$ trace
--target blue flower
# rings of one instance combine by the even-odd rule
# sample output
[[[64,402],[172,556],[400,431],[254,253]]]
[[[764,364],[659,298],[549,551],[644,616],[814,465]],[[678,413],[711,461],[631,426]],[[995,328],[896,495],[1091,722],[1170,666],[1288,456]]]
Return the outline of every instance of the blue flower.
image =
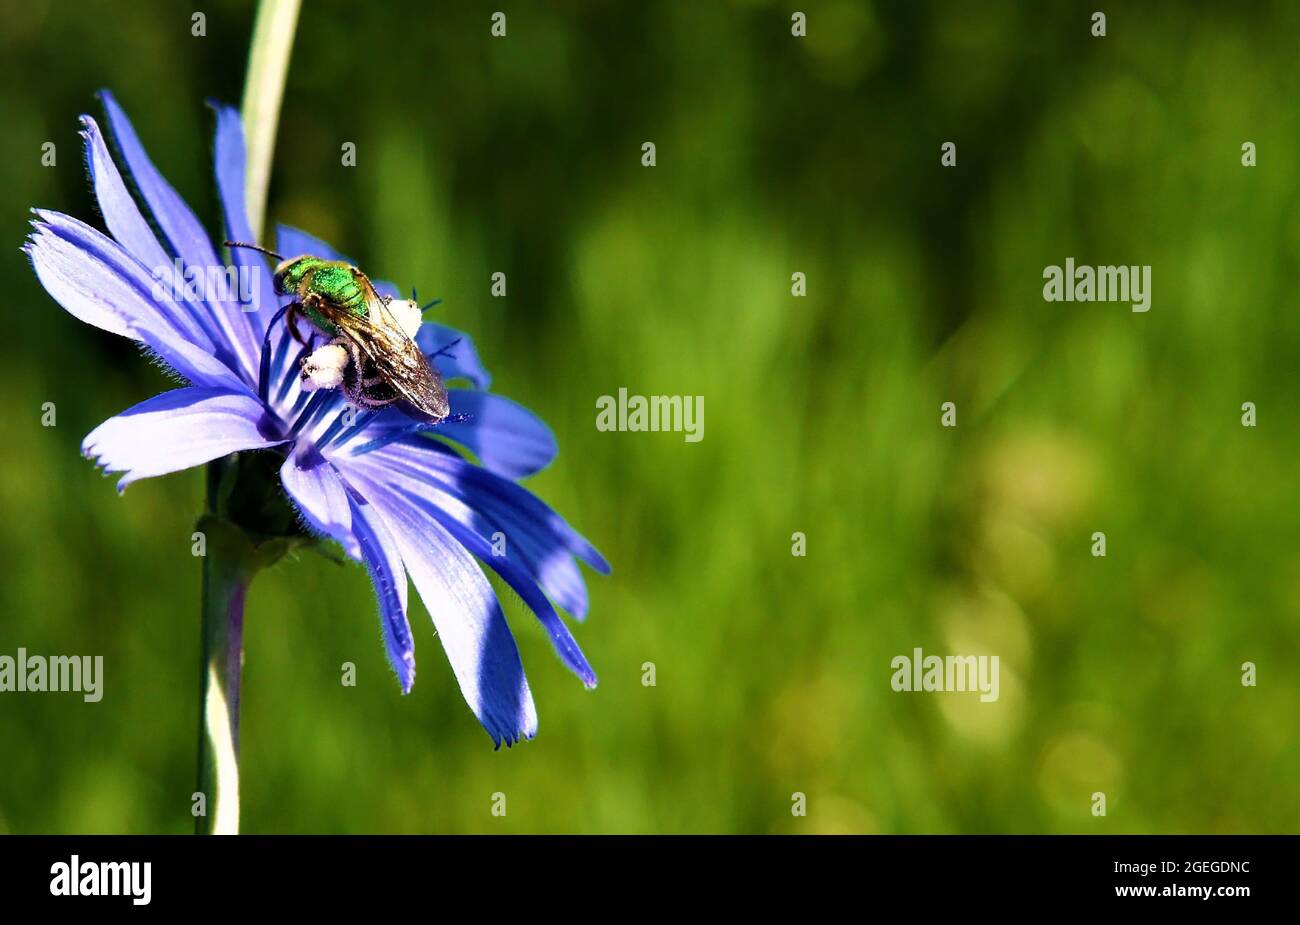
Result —
[[[467,380],[473,387],[449,389],[452,415],[430,429],[393,408],[357,412],[337,389],[311,391],[300,380],[298,362],[319,340],[301,348],[277,320],[282,309],[261,253],[235,248],[230,259],[253,285],[219,293],[158,286],[158,267],[204,271],[225,266],[197,218],[152,164],[120,105],[104,92],[107,120],[121,162],[142,203],[138,206],[94,119],[83,117],[87,162],[108,235],[67,215],[39,210],[25,249],[44,288],[63,308],[82,321],[132,340],[185,383],[110,418],[85,437],[82,450],[107,472],[120,472],[119,492],[133,481],[200,465],[236,452],[267,450],[283,457],[280,482],[305,524],[366,566],[375,588],[387,652],[404,693],[414,684],[414,646],[407,614],[409,576],[430,614],[464,697],[498,747],[535,735],[538,718],[516,645],[480,561],[496,572],[535,612],[562,660],[590,688],[596,677],[552,602],[581,621],[589,604],[578,558],[604,574],[610,567],[592,545],[516,480],[547,466],[558,450],[549,428],[524,407],[486,390],[489,380],[469,336],[426,321],[415,339],[446,380]],[[253,241],[244,206],[244,144],[238,112],[216,105],[215,171],[228,238]],[[326,244],[294,228],[278,227],[276,250],[344,260]],[[506,536],[504,555],[494,555],[493,536]],[[451,443],[469,449],[482,464],[470,463]],[[382,294],[398,297],[391,284],[376,284]]]

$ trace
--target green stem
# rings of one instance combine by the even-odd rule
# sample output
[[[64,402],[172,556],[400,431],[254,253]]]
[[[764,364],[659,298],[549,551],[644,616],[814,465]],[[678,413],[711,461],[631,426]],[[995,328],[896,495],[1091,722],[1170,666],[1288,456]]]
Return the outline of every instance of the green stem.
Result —
[[[198,744],[198,792],[204,795],[205,813],[196,816],[196,834],[237,834],[239,827],[240,688],[243,663],[244,606],[249,585],[258,572],[280,560],[301,538],[290,534],[294,516],[285,509],[274,474],[283,460],[274,454],[233,454],[208,464],[206,512],[196,526],[203,537],[202,650]]]
[[[246,149],[246,204],[251,230],[261,240],[269,181],[280,109],[301,0],[262,0],[258,8],[251,47],[242,106],[242,115]]]
[[[203,561],[201,700],[199,743],[198,791],[205,796],[205,814],[196,817],[196,834],[237,834],[239,825],[239,753],[240,685],[243,662],[243,618],[247,587],[260,566],[256,548],[242,531],[213,514],[206,514],[197,525],[207,544]]]

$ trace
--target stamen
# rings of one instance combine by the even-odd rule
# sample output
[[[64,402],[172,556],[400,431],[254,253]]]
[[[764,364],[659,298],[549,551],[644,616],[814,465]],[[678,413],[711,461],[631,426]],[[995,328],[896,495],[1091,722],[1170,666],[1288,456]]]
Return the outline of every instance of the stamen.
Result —
[[[293,385],[299,378],[293,371],[300,368],[301,361],[308,355],[312,348],[310,339],[308,344],[301,347],[291,364],[285,367],[285,373],[282,377],[276,400],[277,404],[285,401]],[[286,336],[285,340],[290,341],[290,337]]]
[[[435,358],[444,355],[451,356],[446,352],[461,342],[464,338],[456,338],[430,355],[430,358]]]
[[[346,414],[341,412],[316,442],[319,447],[323,448],[335,443],[343,445],[349,441],[357,434],[364,430],[376,416],[378,412],[374,410],[367,410],[354,420],[352,426],[346,427]]]
[[[365,443],[351,452],[353,456],[364,455],[377,450],[409,435],[415,434],[427,429],[427,425],[417,423],[405,428],[399,428]]]
[[[466,423],[472,420],[472,416],[462,413],[457,413],[448,416],[435,424],[430,424],[423,422],[416,422],[404,428],[398,428],[388,433],[383,434],[353,450],[352,455],[364,455],[384,447],[397,440],[407,436],[421,433],[430,434],[437,434],[439,427],[444,424],[453,423]]]
[[[426,304],[419,306],[420,313],[422,313],[430,308],[439,304],[443,301],[440,297]],[[413,285],[411,292],[411,297],[410,301],[414,302],[418,304],[419,302],[417,291]]]
[[[267,328],[262,345],[259,369],[258,388],[258,395],[263,404],[267,404],[269,391],[269,379],[271,364],[270,341],[271,335],[276,326],[287,310],[289,306],[284,306],[275,314]]]
[[[332,390],[322,390],[314,393],[304,393],[304,396],[308,397],[307,406],[298,416],[285,439],[294,440],[318,416],[322,409],[337,399],[338,393]]]
[[[284,367],[284,361],[288,352],[291,343],[296,343],[290,335],[286,326],[282,331],[281,339],[277,345],[275,355],[271,366],[275,370],[283,371]],[[287,312],[288,305],[284,308]]]
[[[287,419],[294,418],[301,413],[302,410],[315,393],[302,390],[295,400],[294,404],[285,417]]]

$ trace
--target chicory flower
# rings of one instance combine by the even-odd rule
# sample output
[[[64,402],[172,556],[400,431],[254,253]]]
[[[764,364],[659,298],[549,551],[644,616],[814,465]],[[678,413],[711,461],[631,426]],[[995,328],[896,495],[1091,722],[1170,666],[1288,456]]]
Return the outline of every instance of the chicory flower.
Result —
[[[446,380],[472,386],[449,389],[452,416],[430,429],[395,409],[351,409],[318,353],[311,376],[300,375],[300,363],[326,342],[318,334],[304,347],[288,335],[267,263],[255,250],[232,249],[228,268],[197,218],[150,161],[120,105],[104,92],[107,121],[120,158],[115,161],[95,120],[83,116],[87,163],[108,235],[65,214],[39,210],[25,249],[45,290],[72,316],[132,340],[186,384],[146,400],[103,423],[86,437],[82,450],[107,472],[121,473],[119,492],[135,480],[170,473],[246,451],[275,454],[283,490],[310,531],[337,542],[349,557],[364,564],[374,585],[388,656],[404,693],[414,683],[414,644],[408,618],[408,576],[432,618],[462,693],[497,746],[535,735],[538,718],[514,639],[480,562],[495,571],[537,615],[561,659],[590,688],[597,678],[554,605],[582,620],[589,604],[577,559],[606,574],[610,567],[592,545],[517,481],[551,462],[557,449],[550,430],[526,408],[488,391],[489,378],[468,335],[429,321],[419,325],[415,340]],[[215,170],[228,239],[254,241],[244,207],[244,141],[237,111],[216,105]],[[218,291],[159,286],[159,268],[174,267],[195,278],[232,268],[249,284]],[[275,250],[345,260],[326,244],[297,229],[279,226]],[[394,286],[377,284],[382,295],[400,299]],[[471,451],[480,463],[470,462],[454,444]]]

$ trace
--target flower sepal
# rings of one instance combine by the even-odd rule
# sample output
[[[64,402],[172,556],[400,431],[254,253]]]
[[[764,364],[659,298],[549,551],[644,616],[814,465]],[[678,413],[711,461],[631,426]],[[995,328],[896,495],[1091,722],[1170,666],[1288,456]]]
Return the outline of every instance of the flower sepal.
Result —
[[[260,568],[273,564],[292,548],[316,545],[316,538],[304,530],[298,516],[282,490],[278,474],[284,460],[284,454],[271,450],[235,453],[211,462],[207,468],[207,511],[203,520],[218,520],[240,532],[250,549],[240,551]]]

